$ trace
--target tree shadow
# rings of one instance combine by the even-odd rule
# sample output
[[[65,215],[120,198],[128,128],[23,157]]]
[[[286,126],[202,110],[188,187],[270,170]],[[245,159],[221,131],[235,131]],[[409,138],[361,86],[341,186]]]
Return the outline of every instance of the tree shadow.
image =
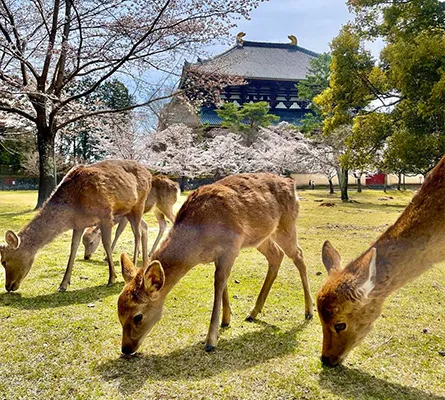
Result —
[[[36,211],[33,209],[26,209],[28,210],[24,210],[17,212],[3,212],[1,213],[2,217],[6,217],[11,218],[28,214],[34,213]]]
[[[365,210],[369,209],[370,210],[383,210],[381,209],[395,210],[400,209],[400,211],[404,209],[407,205],[395,204],[390,204],[382,202],[382,203],[377,204],[375,203],[361,202],[359,203],[346,203],[340,204],[344,207],[350,209]]]
[[[325,389],[330,391],[334,394],[344,398],[377,399],[394,399],[417,400],[445,400],[445,397],[422,391],[416,388],[400,385],[402,384],[393,383],[380,379],[360,370],[343,366],[332,368],[324,367],[319,377],[320,386]]]
[[[0,294],[0,306],[6,306],[18,309],[31,310],[36,310],[54,308],[75,304],[87,304],[95,301],[104,298],[120,293],[124,285],[124,282],[119,282],[110,287],[104,285],[63,292],[64,293],[57,292],[31,297],[25,297],[20,293],[4,293]]]
[[[209,353],[204,352],[204,344],[198,343],[172,352],[164,355],[147,355],[138,353],[129,357],[122,356],[116,359],[109,360],[97,367],[103,379],[108,382],[113,382],[117,384],[123,395],[130,395],[141,388],[147,380],[157,381],[162,380],[169,381],[184,380],[197,381],[217,375],[225,371],[244,370],[272,359],[278,358],[293,352],[298,345],[296,335],[306,327],[309,323],[303,322],[289,330],[283,331],[278,327],[259,322],[261,329],[254,332],[249,332],[232,339],[221,338],[218,343],[218,347],[215,352]],[[157,340],[152,336],[153,341]]]

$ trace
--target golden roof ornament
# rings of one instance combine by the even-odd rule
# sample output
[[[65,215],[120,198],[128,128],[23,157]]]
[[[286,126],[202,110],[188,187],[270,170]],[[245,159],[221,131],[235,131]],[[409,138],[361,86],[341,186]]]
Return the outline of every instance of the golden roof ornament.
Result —
[[[247,35],[246,34],[245,32],[239,32],[236,36],[236,41],[238,45],[242,46],[244,42],[243,38]]]
[[[291,41],[290,45],[293,46],[297,46],[298,41],[297,40],[296,36],[292,35],[289,35],[288,37]]]

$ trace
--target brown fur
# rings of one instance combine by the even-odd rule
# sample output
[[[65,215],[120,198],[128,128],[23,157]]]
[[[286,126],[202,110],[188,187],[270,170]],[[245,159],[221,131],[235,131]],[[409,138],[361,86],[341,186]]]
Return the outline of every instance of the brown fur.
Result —
[[[147,213],[153,209],[156,218],[158,222],[159,228],[158,234],[150,252],[149,257],[153,253],[163,235],[167,226],[166,218],[173,224],[175,217],[173,211],[174,204],[178,201],[180,194],[180,189],[178,184],[167,177],[162,175],[156,175],[152,177],[152,187],[149,194],[146,199],[144,213]],[[99,227],[91,227],[85,233],[82,239],[84,247],[84,259],[88,260],[97,249],[99,245],[101,236]],[[118,240],[128,222],[127,217],[116,217],[114,221],[119,224],[111,248],[113,251]],[[148,230],[146,223],[142,220],[142,229]]]
[[[442,240],[445,235],[445,156],[431,172],[420,189],[395,223],[384,232],[372,246],[354,261],[341,270],[339,254],[327,241],[323,248],[323,261],[329,273],[328,278],[318,294],[318,309],[323,328],[323,342],[322,361],[328,365],[335,365],[342,362],[352,348],[361,342],[372,327],[373,322],[378,318],[385,300],[390,294],[427,270],[435,263],[445,260],[445,247]],[[372,260],[371,248],[376,248],[375,275],[370,281]],[[334,325],[345,322],[347,328],[337,333]],[[365,287],[372,289],[367,296],[362,295]]]
[[[113,160],[108,160],[85,166],[81,165],[72,169],[65,177],[31,222],[20,231],[17,236],[11,231],[7,232],[6,239],[9,244],[1,246],[1,259],[6,271],[6,281],[5,286],[8,291],[17,290],[30,269],[37,251],[63,232],[73,229],[73,237],[71,245],[71,252],[67,268],[59,290],[66,290],[69,283],[75,255],[84,229],[94,224],[99,224],[106,233],[103,243],[106,248],[109,268],[109,284],[113,283],[116,277],[111,256],[111,229],[113,225],[113,215],[125,215],[131,221],[135,236],[135,256],[137,256],[140,234],[139,226],[146,198],[151,186],[151,174],[142,166],[135,161]]]
[[[306,318],[312,318],[313,305],[301,248],[297,245],[296,222],[299,206],[293,181],[270,174],[240,174],[223,179],[213,184],[201,187],[190,195],[179,211],[173,227],[159,249],[152,255],[153,262],[143,270],[137,271],[126,257],[121,258],[123,274],[127,284],[120,296],[118,304],[119,317],[123,328],[122,352],[133,353],[154,325],[160,318],[165,298],[174,285],[194,266],[201,263],[215,262],[215,293],[213,310],[206,345],[208,352],[216,347],[221,305],[223,310],[222,319],[222,327],[230,324],[230,308],[227,282],[233,263],[242,248],[255,247],[268,259],[269,266],[266,278],[255,306],[247,318],[252,321],[261,311],[285,254],[291,258],[299,270],[304,289]],[[143,319],[139,322],[134,322],[139,316]]]

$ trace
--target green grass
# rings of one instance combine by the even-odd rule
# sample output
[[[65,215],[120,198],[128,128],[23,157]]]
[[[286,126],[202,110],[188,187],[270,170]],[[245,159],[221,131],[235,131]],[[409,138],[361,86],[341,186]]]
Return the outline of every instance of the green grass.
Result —
[[[221,331],[217,352],[206,354],[203,345],[210,317],[213,293],[213,265],[197,266],[176,286],[167,299],[164,316],[144,342],[137,357],[120,358],[121,330],[116,311],[117,298],[123,286],[122,277],[114,287],[106,288],[107,274],[103,250],[98,251],[89,262],[83,260],[80,249],[67,293],[57,293],[69,253],[70,231],[40,251],[30,272],[17,294],[0,293],[0,399],[57,399],[61,398],[150,399],[445,399],[445,358],[438,353],[445,350],[445,268],[437,266],[390,298],[374,328],[363,344],[353,351],[343,366],[333,369],[323,369],[319,360],[322,335],[318,318],[305,323],[302,288],[296,269],[289,259],[285,260],[258,322],[249,324],[243,319],[253,305],[266,273],[266,260],[254,249],[243,251],[233,269],[229,285],[233,311],[231,327]],[[360,203],[344,204],[320,190],[299,192],[301,199],[301,216],[298,221],[299,240],[305,252],[313,297],[326,278],[319,254],[323,241],[329,239],[341,252],[345,262],[357,256],[397,217],[412,196],[412,192],[388,194],[395,198],[384,201],[378,199],[386,195],[373,190],[351,196]],[[0,192],[0,238],[9,229],[19,230],[33,215],[36,192]],[[132,236],[128,229],[117,246],[116,261],[120,251],[132,252]],[[335,203],[334,207],[320,207],[319,199]],[[151,227],[156,227],[154,217],[150,215],[145,217]],[[1,267],[0,284],[4,285],[4,271]],[[152,229],[150,239],[154,240],[156,232]]]

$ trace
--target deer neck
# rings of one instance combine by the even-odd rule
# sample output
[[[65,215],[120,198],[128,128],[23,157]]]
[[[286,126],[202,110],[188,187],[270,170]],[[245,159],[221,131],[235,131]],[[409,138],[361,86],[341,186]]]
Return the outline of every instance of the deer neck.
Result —
[[[35,216],[18,234],[20,238],[23,247],[35,254],[38,250],[56,238],[60,234],[71,228],[70,227],[69,222],[71,217],[70,210],[57,207],[48,202]]]
[[[424,201],[426,197],[423,188],[402,214],[394,225],[389,228],[376,242],[373,246],[377,249],[377,279],[375,292],[385,297],[406,284],[410,281],[419,276],[434,264],[445,260],[445,209],[444,205],[445,190],[441,193],[436,193],[433,201]],[[435,201],[442,203],[438,206]]]
[[[198,238],[192,237],[193,233],[173,227],[168,236],[159,249],[153,254],[152,259],[160,261],[165,273],[165,284],[163,290],[166,296],[170,291],[180,280],[184,276],[195,266],[200,263],[213,260],[204,260],[200,258],[200,253],[197,246]]]

